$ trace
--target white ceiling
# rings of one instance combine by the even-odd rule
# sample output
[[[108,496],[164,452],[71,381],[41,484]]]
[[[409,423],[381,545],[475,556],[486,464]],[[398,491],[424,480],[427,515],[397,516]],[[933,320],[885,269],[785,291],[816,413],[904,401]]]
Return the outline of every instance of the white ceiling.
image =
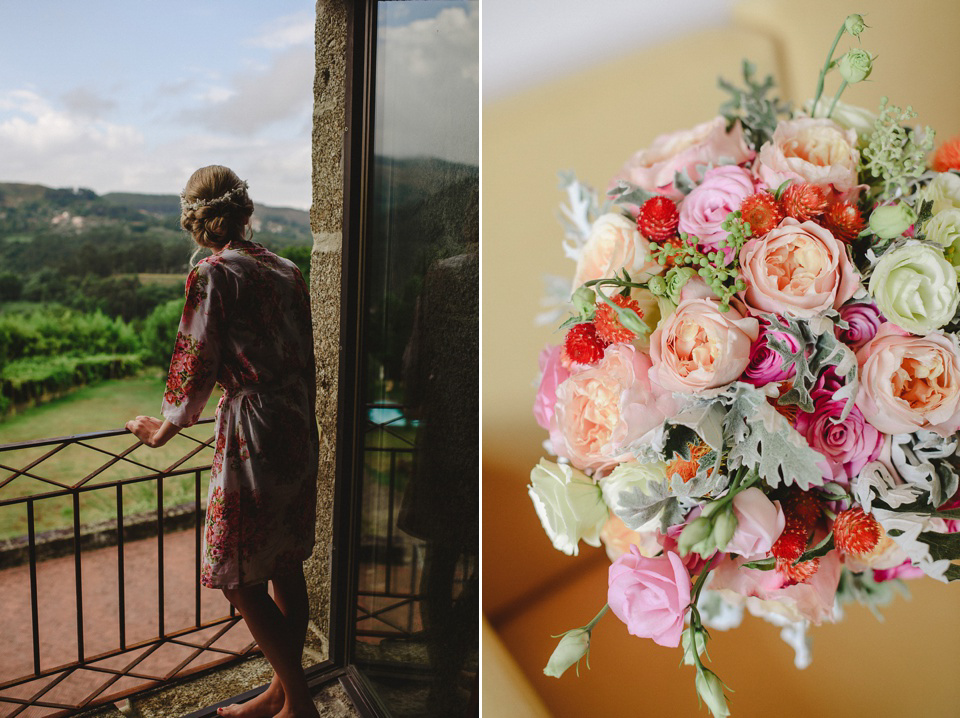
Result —
[[[730,24],[734,0],[481,0],[482,64],[482,97],[484,102],[500,99],[567,73],[605,61],[646,46],[655,45],[686,32]],[[624,72],[624,83],[629,84],[629,72],[655,72],[657,68],[636,68]],[[696,48],[691,48],[692,59],[696,57]]]

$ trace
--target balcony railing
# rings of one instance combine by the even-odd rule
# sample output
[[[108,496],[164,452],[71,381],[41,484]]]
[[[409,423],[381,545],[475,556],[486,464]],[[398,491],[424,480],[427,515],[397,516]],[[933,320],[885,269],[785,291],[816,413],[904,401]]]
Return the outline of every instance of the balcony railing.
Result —
[[[220,592],[202,589],[199,580],[207,480],[212,457],[209,419],[180,434],[163,450],[149,450],[123,430],[110,431],[0,445],[0,656],[0,716],[16,716],[32,708],[28,715],[59,716],[129,696],[145,689],[249,655],[257,649],[241,620]]]

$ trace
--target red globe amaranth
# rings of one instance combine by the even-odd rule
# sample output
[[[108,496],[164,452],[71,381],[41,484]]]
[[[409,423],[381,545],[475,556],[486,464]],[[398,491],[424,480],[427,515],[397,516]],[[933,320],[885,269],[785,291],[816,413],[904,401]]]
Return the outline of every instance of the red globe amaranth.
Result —
[[[866,514],[860,506],[855,506],[838,514],[833,526],[835,546],[843,553],[858,556],[863,556],[875,548],[880,539],[882,530],[879,524],[873,516]]]
[[[827,194],[821,187],[807,183],[793,183],[786,188],[781,197],[780,204],[785,214],[802,222],[816,219],[823,214],[827,206]]]
[[[600,338],[593,323],[586,322],[574,325],[567,333],[565,337],[561,359],[565,366],[572,364],[593,364],[603,358],[605,348],[610,344]]]
[[[821,220],[821,224],[827,228],[836,238],[848,243],[853,241],[864,228],[866,224],[857,206],[848,201],[834,203],[828,206]]]
[[[636,338],[637,334],[623,326],[614,310],[603,301],[597,303],[594,319],[594,324],[598,337],[603,341],[609,344],[628,342]],[[628,311],[632,310],[639,318],[643,318],[643,313],[637,301],[621,294],[617,294],[610,300],[616,305]]]
[[[679,212],[675,203],[666,197],[655,196],[645,202],[641,207],[637,217],[637,227],[641,234],[648,239],[660,242],[668,240],[676,236],[676,232],[679,221]]]
[[[744,199],[740,207],[741,219],[749,224],[751,229],[751,236],[761,237],[777,226],[784,217],[783,212],[773,195],[766,191],[753,194]]]

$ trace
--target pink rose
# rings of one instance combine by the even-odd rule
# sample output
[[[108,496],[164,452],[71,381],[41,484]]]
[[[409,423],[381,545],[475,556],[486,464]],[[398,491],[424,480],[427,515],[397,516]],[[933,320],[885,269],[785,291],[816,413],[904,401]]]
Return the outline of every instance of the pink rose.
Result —
[[[825,620],[832,621],[835,596],[841,573],[841,563],[838,551],[831,551],[820,559],[819,568],[807,582],[788,585],[786,579],[775,570],[746,569],[741,566],[747,559],[726,557],[718,562],[712,572],[710,588],[719,592],[727,600],[744,604],[755,614],[777,614],[791,621],[806,619],[817,625]]]
[[[736,531],[726,547],[725,552],[738,554],[746,560],[754,560],[765,557],[769,554],[773,545],[782,533],[785,526],[785,517],[779,501],[771,501],[762,490],[756,487],[751,487],[735,495],[733,502],[733,509],[738,522]]]
[[[857,136],[855,130],[846,130],[829,119],[800,118],[778,123],[771,139],[760,148],[754,168],[761,182],[771,189],[777,188],[785,181],[790,179],[822,186],[831,186],[839,193],[845,193],[857,186],[858,176],[859,154],[856,148]]]
[[[725,386],[740,377],[749,362],[751,344],[759,334],[759,324],[756,318],[745,317],[732,307],[726,312],[721,312],[715,300],[700,298],[681,301],[674,313],[661,323],[651,336],[651,357],[653,364],[650,374],[652,380],[670,391],[690,393]]]
[[[799,318],[810,318],[827,309],[838,308],[855,294],[860,284],[857,272],[848,258],[844,244],[833,236],[828,230],[811,221],[801,223],[788,217],[763,237],[750,239],[743,246],[740,253],[741,272],[747,284],[741,295],[752,313],[792,313]]]
[[[629,448],[645,434],[660,425],[675,409],[672,399],[651,385],[648,375],[651,364],[649,357],[629,344],[617,344],[607,348],[603,358],[597,365],[572,374],[556,388],[555,418],[561,438],[553,447],[557,454],[569,459],[575,466],[584,470],[608,468],[629,458]]]
[[[620,214],[610,213],[601,216],[592,225],[590,235],[580,254],[573,282],[573,291],[589,280],[612,277],[625,268],[636,281],[644,281],[650,277],[663,271],[663,267],[652,259],[649,248],[649,242],[638,230],[635,222]]]
[[[741,381],[760,387],[770,383],[782,381],[795,376],[796,368],[790,363],[785,370],[783,367],[783,357],[768,346],[768,338],[772,335],[788,344],[794,352],[799,351],[799,344],[793,336],[780,331],[772,330],[767,320],[760,319],[760,334],[751,346],[749,363],[742,376]]]
[[[740,124],[736,123],[730,132],[726,132],[726,121],[721,115],[691,129],[657,137],[650,148],[637,152],[624,166],[616,179],[624,179],[648,192],[663,195],[678,202],[685,196],[673,185],[676,172],[685,172],[693,182],[699,182],[701,176],[696,165],[742,164],[753,159],[755,153],[746,145]]]
[[[888,322],[881,325],[875,337],[856,353],[860,368],[860,384],[856,404],[870,423],[881,431],[890,434],[912,433],[920,429],[929,429],[945,437],[955,433],[960,426],[960,351],[956,339],[939,331],[934,331],[922,337],[914,336]]]
[[[659,646],[678,647],[684,627],[684,617],[691,600],[691,579],[677,553],[668,552],[657,558],[644,558],[635,546],[631,546],[629,553],[621,556],[610,566],[608,576],[608,603],[614,614],[627,625],[630,634],[640,637],[652,638]]]
[[[875,336],[881,324],[885,321],[875,303],[871,300],[867,302],[859,302],[846,304],[839,309],[839,314],[849,325],[848,329],[836,329],[836,337],[856,351],[857,351]]]
[[[743,200],[754,193],[754,183],[750,172],[735,165],[726,165],[711,169],[706,172],[702,183],[691,191],[681,203],[679,210],[679,230],[698,238],[701,246],[711,251],[716,251],[718,242],[727,238],[729,233],[722,229],[721,225],[730,212],[738,210]],[[733,259],[733,248],[724,248],[727,264]]]
[[[926,575],[921,568],[914,566],[910,560],[907,560],[893,568],[887,569],[878,569],[873,571],[873,577],[875,581],[880,582],[896,579],[905,580],[910,579],[921,578]]]
[[[816,388],[811,394],[815,410],[811,413],[797,412],[795,427],[799,433],[805,437],[810,447],[824,456],[826,462],[821,467],[825,478],[847,485],[851,479],[857,476],[866,464],[878,458],[882,450],[885,437],[866,420],[862,412],[855,405],[844,420],[839,420],[846,405],[846,400],[833,400],[835,388]]]
[[[556,401],[556,387],[568,378],[570,373],[563,365],[561,359],[562,345],[545,347],[540,354],[539,361],[541,376],[533,410],[534,415],[540,427],[550,432],[550,440],[554,448],[562,442],[562,437],[554,420]]]

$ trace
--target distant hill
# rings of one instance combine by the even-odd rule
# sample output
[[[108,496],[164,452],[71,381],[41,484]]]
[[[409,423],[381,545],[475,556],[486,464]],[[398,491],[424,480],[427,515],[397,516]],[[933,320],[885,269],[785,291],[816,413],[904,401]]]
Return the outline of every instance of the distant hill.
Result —
[[[0,238],[6,235],[48,230],[54,228],[80,234],[85,228],[102,227],[118,222],[133,223],[142,229],[149,225],[176,230],[180,212],[179,197],[175,195],[128,193],[108,193],[101,196],[86,188],[52,188],[41,185],[20,183],[0,183]],[[309,215],[307,211],[290,208],[280,208],[255,203],[254,228],[282,238],[280,244],[303,243],[310,239]]]

